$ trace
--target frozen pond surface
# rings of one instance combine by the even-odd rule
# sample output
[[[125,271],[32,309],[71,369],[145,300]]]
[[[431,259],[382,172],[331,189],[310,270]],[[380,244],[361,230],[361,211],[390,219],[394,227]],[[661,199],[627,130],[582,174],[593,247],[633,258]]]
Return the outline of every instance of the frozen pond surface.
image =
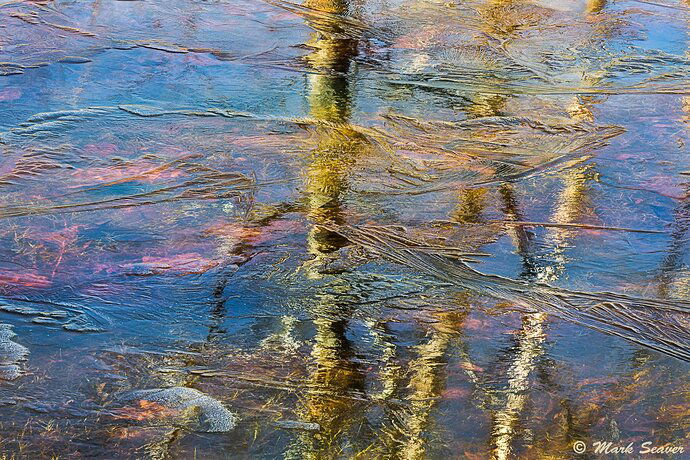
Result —
[[[0,0],[0,458],[98,457],[103,458],[573,458],[573,442],[611,442],[680,446],[689,452],[690,396],[690,3],[686,0],[475,0],[370,0],[56,1]]]

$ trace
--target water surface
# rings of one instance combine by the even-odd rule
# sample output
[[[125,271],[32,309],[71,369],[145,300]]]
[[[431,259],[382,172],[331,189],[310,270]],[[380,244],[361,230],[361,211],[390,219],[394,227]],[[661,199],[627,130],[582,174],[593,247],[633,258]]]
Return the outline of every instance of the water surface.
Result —
[[[682,446],[688,452],[690,344],[689,260],[690,128],[690,3],[682,1],[376,0],[60,1],[8,0],[0,8],[0,458],[98,457],[103,458],[574,458],[573,442],[601,442]]]

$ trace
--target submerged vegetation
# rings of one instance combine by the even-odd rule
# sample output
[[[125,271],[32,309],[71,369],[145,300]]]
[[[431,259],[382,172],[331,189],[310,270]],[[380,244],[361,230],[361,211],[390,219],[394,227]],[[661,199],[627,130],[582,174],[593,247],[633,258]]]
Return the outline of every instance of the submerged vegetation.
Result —
[[[0,0],[0,459],[83,456],[107,458],[573,458],[577,441],[592,455],[596,442],[660,446],[679,459],[690,450],[690,271],[689,266],[690,4],[682,0],[320,0],[122,1]]]

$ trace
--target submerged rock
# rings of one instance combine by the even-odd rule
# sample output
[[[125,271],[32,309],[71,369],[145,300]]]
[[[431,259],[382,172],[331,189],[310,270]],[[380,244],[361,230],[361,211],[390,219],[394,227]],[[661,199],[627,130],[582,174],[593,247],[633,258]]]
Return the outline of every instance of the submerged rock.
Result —
[[[22,375],[21,362],[25,360],[29,353],[29,349],[11,340],[16,335],[12,330],[11,326],[6,324],[0,324],[0,380],[13,380]]]
[[[228,410],[221,402],[195,389],[183,387],[173,387],[162,389],[154,389],[130,391],[122,395],[119,399],[123,402],[149,401],[160,405],[168,409],[181,413],[186,419],[191,420],[191,428],[206,432],[227,432],[234,428],[238,419],[237,415]]]

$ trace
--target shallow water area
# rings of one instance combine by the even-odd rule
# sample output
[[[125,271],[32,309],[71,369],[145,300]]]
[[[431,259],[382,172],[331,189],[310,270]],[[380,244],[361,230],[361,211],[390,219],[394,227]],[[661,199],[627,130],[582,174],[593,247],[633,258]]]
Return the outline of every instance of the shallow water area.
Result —
[[[683,458],[689,452],[690,346],[690,149],[690,3],[683,1],[376,0],[68,1],[0,0],[0,459],[69,457],[124,458],[573,458],[576,440],[593,456],[596,442],[681,447],[667,458]]]

